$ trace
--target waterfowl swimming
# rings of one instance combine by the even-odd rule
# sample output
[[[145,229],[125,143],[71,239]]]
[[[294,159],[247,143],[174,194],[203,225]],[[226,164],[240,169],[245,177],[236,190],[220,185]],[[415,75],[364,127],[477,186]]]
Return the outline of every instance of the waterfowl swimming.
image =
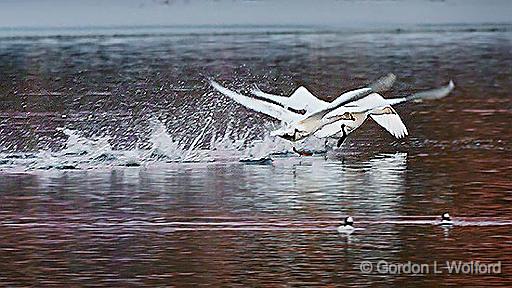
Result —
[[[353,218],[350,216],[349,216],[345,218],[344,221],[343,225],[339,226],[336,230],[340,233],[351,234],[355,229],[353,225],[354,223]]]
[[[448,212],[446,212],[441,215],[441,220],[440,225],[453,225],[453,223]]]
[[[361,88],[344,93],[330,103],[319,99],[313,95],[304,87],[300,87],[289,97],[265,93],[258,89],[253,89],[252,93],[261,99],[250,97],[237,93],[222,86],[214,81],[210,81],[211,85],[217,90],[245,107],[272,117],[281,121],[284,126],[270,134],[293,142],[301,140],[312,135],[321,138],[338,138],[337,147],[341,145],[348,135],[363,124],[369,116],[394,136],[400,138],[408,135],[408,131],[400,118],[392,106],[393,105],[413,100],[438,99],[445,97],[454,89],[454,84],[451,80],[448,85],[443,87],[413,94],[406,97],[387,99],[383,98],[379,93],[389,90],[396,78],[394,74],[388,74],[367,87]]]

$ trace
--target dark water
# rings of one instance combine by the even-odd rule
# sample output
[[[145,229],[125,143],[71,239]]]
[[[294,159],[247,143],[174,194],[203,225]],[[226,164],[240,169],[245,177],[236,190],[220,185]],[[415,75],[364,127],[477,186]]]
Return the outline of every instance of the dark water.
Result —
[[[265,286],[337,286],[364,287],[374,284],[393,286],[436,286],[443,285],[512,286],[512,133],[510,125],[512,118],[512,34],[508,25],[497,29],[463,28],[360,32],[281,29],[269,33],[248,28],[220,33],[171,31],[137,35],[0,37],[0,153],[0,286]],[[204,77],[213,77],[229,87],[245,91],[255,82],[265,91],[288,94],[301,84],[326,100],[348,89],[358,87],[390,71],[398,75],[399,81],[387,98],[442,85],[452,78],[458,86],[452,96],[438,101],[406,104],[396,107],[411,135],[399,141],[370,121],[349,137],[341,150],[323,157],[276,157],[272,165],[243,165],[234,157],[215,157],[195,163],[169,163],[149,158],[137,162],[138,167],[124,167],[105,160],[106,155],[120,157],[152,146],[151,120],[159,119],[173,139],[187,147],[198,138],[197,149],[211,150],[211,137],[225,135],[226,126],[232,127],[232,138],[247,133],[244,146],[259,138],[269,118],[244,109],[211,90]],[[396,263],[440,264],[454,260],[501,264],[501,273],[481,275],[449,273],[419,275],[360,272],[360,263],[370,261],[374,266],[381,260]],[[39,164],[67,159],[68,136],[60,128],[72,129],[84,139],[108,136],[108,153],[96,159],[86,157],[99,147],[90,145],[71,166]],[[354,216],[358,230],[349,236],[337,233],[336,228],[346,215]],[[453,214],[455,226],[445,229],[434,224],[444,210]],[[221,151],[231,156],[246,148]]]

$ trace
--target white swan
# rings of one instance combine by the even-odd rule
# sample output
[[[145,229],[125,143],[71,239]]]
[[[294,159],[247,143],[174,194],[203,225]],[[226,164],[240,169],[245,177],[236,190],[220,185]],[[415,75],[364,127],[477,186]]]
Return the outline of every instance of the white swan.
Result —
[[[394,136],[400,138],[408,135],[408,131],[392,105],[414,100],[437,99],[447,96],[455,87],[452,80],[448,85],[440,88],[421,92],[400,98],[385,99],[378,93],[388,90],[397,78],[392,74],[388,74],[369,86],[344,93],[330,103],[319,99],[313,95],[304,87],[300,87],[289,97],[265,93],[256,88],[251,91],[254,95],[265,100],[257,99],[240,94],[226,88],[214,81],[210,81],[211,85],[217,90],[245,107],[283,121],[283,127],[272,132],[271,135],[276,136],[292,141],[298,141],[313,135],[320,138],[333,137],[338,137],[338,148],[348,135],[363,124],[369,116]]]

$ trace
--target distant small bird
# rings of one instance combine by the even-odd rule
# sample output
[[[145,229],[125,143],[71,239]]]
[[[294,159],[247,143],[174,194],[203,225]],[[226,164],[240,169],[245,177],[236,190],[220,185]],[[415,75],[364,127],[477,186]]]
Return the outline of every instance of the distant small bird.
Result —
[[[351,216],[344,218],[344,224],[338,227],[337,230],[340,233],[349,234],[353,233],[355,229],[353,225],[354,223],[353,219]]]
[[[453,223],[448,212],[446,212],[441,215],[441,220],[440,225],[453,225]]]

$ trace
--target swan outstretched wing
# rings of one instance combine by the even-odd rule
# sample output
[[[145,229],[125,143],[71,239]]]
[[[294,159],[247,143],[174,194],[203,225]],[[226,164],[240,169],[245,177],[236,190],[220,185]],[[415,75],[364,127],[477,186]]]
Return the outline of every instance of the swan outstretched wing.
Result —
[[[401,138],[409,134],[408,133],[407,129],[397,113],[391,106],[387,104],[387,100],[377,93],[372,93],[366,97],[350,103],[344,106],[340,107],[325,115],[325,118],[330,119],[349,113],[355,116],[359,114],[362,115],[367,115],[367,113],[381,126],[397,138]],[[317,136],[328,135],[333,135],[332,131],[328,131],[336,128],[333,128],[318,132]],[[363,123],[361,122],[357,127]]]
[[[290,97],[283,96],[279,95],[270,94],[262,91],[256,86],[251,90],[251,93],[258,97],[262,98],[278,103],[286,108],[291,108],[297,111],[303,110],[305,114],[309,114],[322,109],[328,105],[329,103],[319,99],[311,93],[303,86],[300,87],[295,90]]]
[[[331,111],[323,116],[329,118],[334,117],[338,115],[341,115],[347,112],[352,113],[365,113],[377,108],[384,107],[389,105],[386,100],[379,94],[375,93],[371,93],[365,97],[355,101],[353,101],[343,106],[337,108]]]
[[[364,97],[369,94],[374,92],[377,93],[385,92],[391,88],[396,80],[396,75],[390,73],[378,79],[367,87],[349,91],[342,94],[337,98],[331,102],[329,106],[324,108],[329,108],[338,107],[346,104],[352,101],[356,101],[362,97]]]
[[[424,91],[417,92],[406,97],[386,99],[389,105],[393,105],[409,101],[414,101],[416,102],[424,100],[440,99],[447,96],[454,90],[455,86],[454,82],[451,80],[447,85],[442,87]]]
[[[449,80],[451,81],[445,86],[431,90],[423,91],[413,94],[408,97],[407,96],[408,100],[419,101],[423,100],[427,100],[440,99],[445,97],[451,93],[455,87],[453,80]]]
[[[408,133],[407,129],[397,113],[391,106],[385,106],[385,107],[372,110],[370,117],[376,121],[381,126],[397,138],[401,138],[409,134]],[[390,105],[397,104],[408,101],[415,101],[439,99],[448,96],[452,92],[455,87],[454,83],[451,79],[446,86],[425,91],[422,91],[403,98],[383,99],[385,101]]]
[[[303,109],[308,113],[312,113],[326,107],[329,103],[325,101],[321,100],[316,97],[311,93],[305,87],[301,86],[295,90],[293,94],[289,98],[290,103],[288,106],[298,110]],[[298,108],[294,108],[292,105],[296,106]]]
[[[372,98],[368,97],[374,94],[388,90],[391,88],[397,77],[392,73],[380,78],[366,88],[356,89],[343,94],[321,110],[315,112],[308,116],[303,122],[318,121],[327,115],[331,115],[340,109],[341,109],[345,112],[350,112],[350,111],[358,113],[367,111],[386,105],[381,105],[377,103],[372,103]],[[370,101],[368,105],[354,104],[359,101]],[[353,110],[346,110],[349,106]]]
[[[285,96],[272,94],[264,92],[255,84],[254,83],[253,87],[250,92],[254,95],[258,97],[272,101],[284,106],[288,101],[288,97]]]
[[[216,90],[228,97],[232,99],[236,102],[252,110],[262,113],[279,120],[283,121],[287,123],[291,123],[299,120],[302,115],[292,112],[278,105],[268,102],[249,97],[243,95],[228,89],[222,86],[218,83],[212,80],[211,79],[210,83]]]
[[[370,115],[371,118],[395,137],[399,139],[409,134],[406,127],[399,116],[396,112],[390,105],[381,109],[374,109]]]
[[[316,119],[337,108],[346,104],[360,99],[374,92],[378,93],[386,91],[390,89],[396,80],[396,76],[391,73],[380,78],[366,87],[349,91],[342,94],[330,103],[317,98],[304,87],[302,86],[295,90],[293,94],[289,97],[262,92],[256,85],[251,91],[254,95],[277,103],[287,108],[289,107],[297,111],[305,110],[305,114],[314,115],[315,120]]]

